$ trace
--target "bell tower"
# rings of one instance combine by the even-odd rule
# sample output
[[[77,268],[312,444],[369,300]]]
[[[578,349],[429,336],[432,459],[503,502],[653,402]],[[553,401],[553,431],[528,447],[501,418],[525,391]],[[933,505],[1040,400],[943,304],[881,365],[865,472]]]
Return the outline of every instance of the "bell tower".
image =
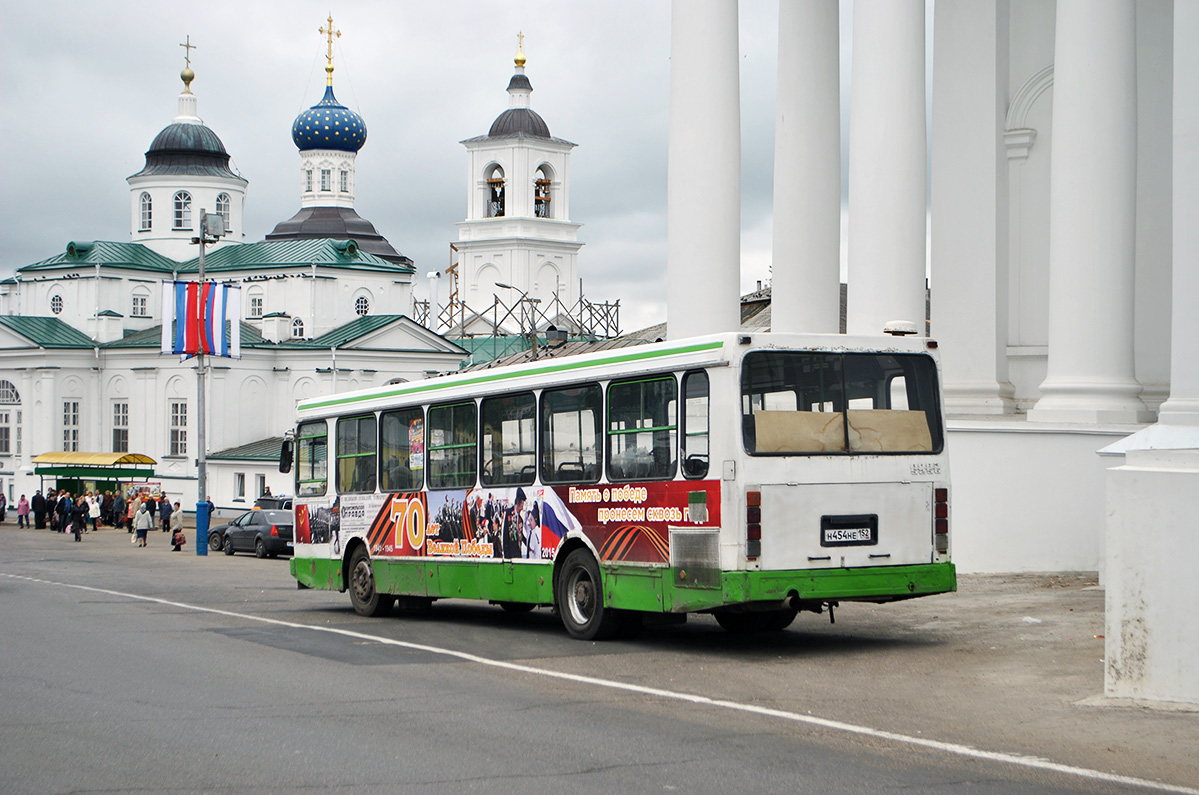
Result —
[[[530,107],[531,83],[525,72],[523,34],[519,36],[514,73],[508,83],[509,107],[494,120],[487,134],[462,141],[469,156],[467,218],[459,224],[457,294],[472,310],[481,311],[491,306],[495,295],[510,306],[524,294],[539,301],[538,312],[548,316],[570,312],[580,297],[577,256],[582,245],[576,237],[581,224],[571,223],[569,211],[569,163],[574,143],[552,136],[544,119]],[[516,289],[496,287],[497,281]],[[555,294],[561,306],[554,307]]]

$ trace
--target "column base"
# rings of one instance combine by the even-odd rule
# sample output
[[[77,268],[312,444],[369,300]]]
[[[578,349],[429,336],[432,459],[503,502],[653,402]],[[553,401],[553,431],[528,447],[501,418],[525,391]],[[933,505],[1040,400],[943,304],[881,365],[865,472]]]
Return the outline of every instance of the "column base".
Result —
[[[1012,414],[1016,413],[1016,404],[1014,400],[1014,390],[1011,384],[994,382],[958,382],[944,385],[944,401],[946,414],[957,415],[983,415],[990,416]]]
[[[1139,424],[1155,422],[1156,417],[1137,396],[1141,388],[1137,383],[1100,384],[1055,384],[1047,382],[1041,385],[1042,396],[1027,414],[1029,422],[1057,422],[1099,424]]]
[[[1159,423],[1168,425],[1199,426],[1199,399],[1192,399],[1170,398],[1159,408]]]

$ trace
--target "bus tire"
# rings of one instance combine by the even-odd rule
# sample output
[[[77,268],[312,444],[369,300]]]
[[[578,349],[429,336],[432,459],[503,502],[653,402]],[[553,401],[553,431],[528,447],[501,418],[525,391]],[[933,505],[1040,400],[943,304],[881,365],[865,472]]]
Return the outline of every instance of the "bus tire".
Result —
[[[714,613],[717,623],[728,632],[736,634],[755,633],[769,629],[770,620],[775,617],[772,612],[738,612],[721,610]]]
[[[385,615],[392,609],[395,600],[393,596],[380,594],[377,589],[370,557],[364,547],[358,547],[351,556],[349,568],[349,589],[352,605],[359,615],[373,617]]]
[[[602,580],[599,565],[587,549],[577,549],[569,554],[563,564],[557,582],[556,602],[561,619],[568,633],[573,637],[584,640],[600,640],[610,638],[617,634],[622,627],[621,615],[614,609],[605,607],[603,603]]]
[[[765,626],[765,631],[780,631],[785,629],[790,626],[795,619],[798,613],[798,609],[784,608],[769,614],[770,617]]]

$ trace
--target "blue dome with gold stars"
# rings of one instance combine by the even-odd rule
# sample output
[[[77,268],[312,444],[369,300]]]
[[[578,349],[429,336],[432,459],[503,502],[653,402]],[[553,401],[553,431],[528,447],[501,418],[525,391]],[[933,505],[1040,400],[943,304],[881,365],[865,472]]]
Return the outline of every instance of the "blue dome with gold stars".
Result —
[[[367,134],[365,124],[361,116],[338,102],[334,95],[332,86],[328,84],[323,98],[318,104],[303,112],[294,120],[292,131],[293,141],[300,151],[316,149],[327,149],[356,153],[364,145]]]

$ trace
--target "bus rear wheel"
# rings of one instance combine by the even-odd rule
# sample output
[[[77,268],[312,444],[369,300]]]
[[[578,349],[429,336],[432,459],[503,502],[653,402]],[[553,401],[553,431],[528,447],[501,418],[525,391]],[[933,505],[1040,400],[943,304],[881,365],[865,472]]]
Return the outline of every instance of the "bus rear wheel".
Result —
[[[768,631],[781,631],[790,625],[794,620],[798,611],[789,607],[777,610],[748,612],[716,611],[714,615],[719,625],[728,632],[740,634]]]
[[[363,547],[359,547],[351,556],[349,568],[349,589],[352,605],[359,615],[373,617],[385,615],[394,607],[395,597],[390,595],[383,595],[378,592],[369,555]]]
[[[621,617],[616,610],[604,606],[601,575],[599,565],[588,550],[578,549],[567,555],[557,580],[556,601],[560,617],[568,633],[573,637],[584,640],[598,640],[610,638],[618,634],[622,626]]]

